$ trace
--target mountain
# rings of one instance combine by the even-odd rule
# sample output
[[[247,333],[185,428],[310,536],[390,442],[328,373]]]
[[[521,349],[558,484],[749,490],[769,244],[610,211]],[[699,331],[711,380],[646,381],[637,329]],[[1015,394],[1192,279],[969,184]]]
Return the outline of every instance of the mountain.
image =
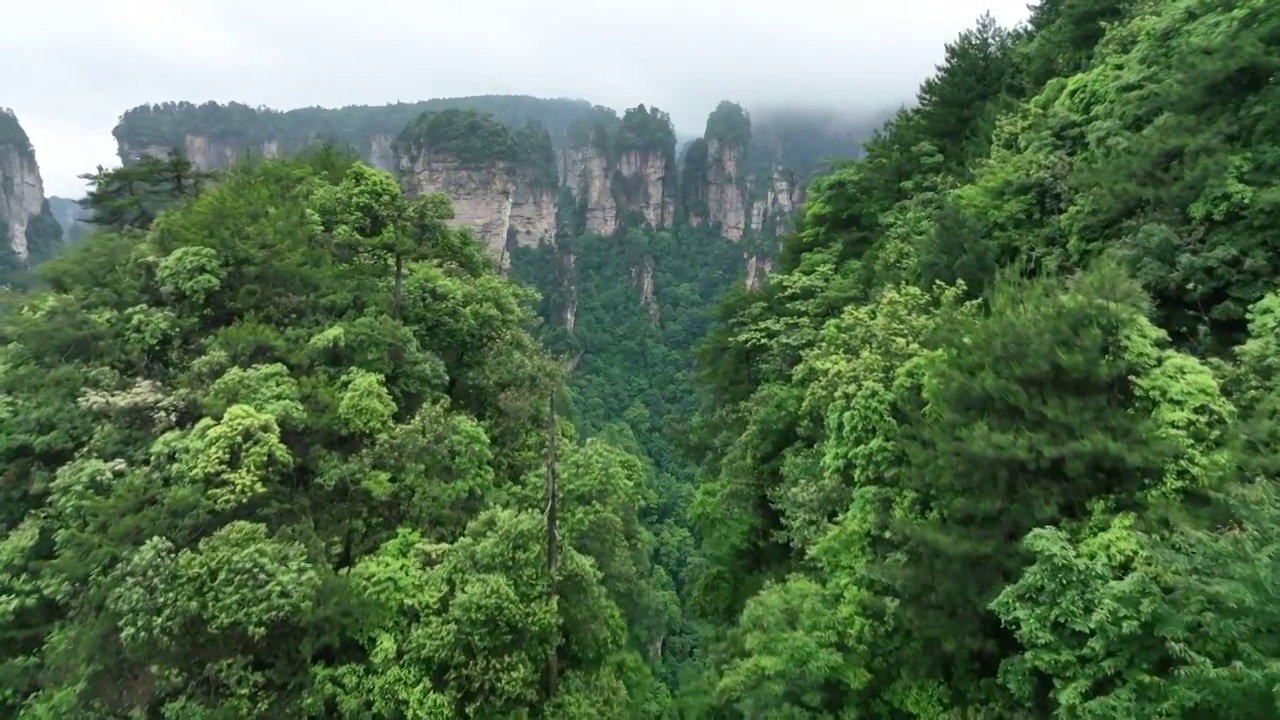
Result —
[[[701,137],[682,140],[661,110],[590,108],[560,132],[544,119],[450,107],[413,115],[385,144],[383,173],[334,148],[196,173],[187,157],[151,158],[95,174],[87,201],[101,230],[43,268],[51,286],[0,303],[0,717],[626,720],[1276,718],[1279,675],[1280,533],[1280,290],[1275,222],[1280,207],[1280,5],[1273,0],[1044,0],[1024,27],[1001,28],[989,14],[945,47],[945,61],[854,161],[808,181],[808,172],[858,129],[818,114],[715,107]],[[204,159],[265,153],[261,134]],[[234,126],[181,137],[233,137]]]
[[[53,254],[62,240],[62,230],[51,213],[49,204],[44,195],[43,183],[34,150],[29,139],[12,110],[0,108],[0,283],[9,280],[14,272],[39,262]]]
[[[286,156],[314,143],[330,142],[354,148],[366,162],[382,170],[393,169],[392,143],[407,125],[425,112],[460,110],[489,114],[507,126],[520,127],[533,120],[544,125],[556,141],[563,142],[571,125],[590,114],[592,105],[584,100],[534,98],[527,96],[498,95],[435,99],[378,106],[350,106],[334,109],[311,107],[283,111],[240,104],[169,102],[135,107],[125,112],[113,132],[122,162],[128,164],[147,154],[158,155],[180,148],[199,168],[218,169],[247,153],[267,157]]]
[[[48,200],[52,215],[62,229],[64,240],[70,242],[78,239],[88,232],[88,227],[83,221],[90,215],[76,200],[52,195]]]
[[[733,102],[722,102],[711,115],[703,137],[678,136],[667,113],[641,104],[622,113],[581,100],[545,99],[522,96],[480,96],[337,109],[305,108],[285,112],[233,103],[166,103],[127,110],[113,131],[122,163],[131,164],[146,156],[181,150],[201,169],[219,169],[240,156],[277,157],[326,140],[351,147],[372,166],[397,173],[408,193],[444,192],[455,202],[455,225],[472,228],[505,270],[514,247],[533,247],[586,233],[608,237],[626,227],[668,228],[680,223],[711,226],[729,242],[774,237],[803,198],[803,185],[827,157],[856,158],[874,124],[829,114],[771,111],[754,128],[749,114]],[[769,250],[750,249],[742,265],[749,284],[756,284],[771,262]]]

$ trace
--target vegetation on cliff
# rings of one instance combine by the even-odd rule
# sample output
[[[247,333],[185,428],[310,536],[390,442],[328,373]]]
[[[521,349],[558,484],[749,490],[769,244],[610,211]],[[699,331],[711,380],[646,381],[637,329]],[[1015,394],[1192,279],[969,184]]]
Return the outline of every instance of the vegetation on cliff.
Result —
[[[553,191],[559,184],[556,154],[547,130],[540,123],[530,123],[513,132],[489,114],[449,109],[439,112],[424,113],[410,122],[395,141],[396,154],[413,158],[420,155],[441,160],[451,160],[466,170],[492,170],[503,168],[520,175],[532,187]]]
[[[669,114],[655,107],[647,108],[642,104],[625,111],[612,144],[614,169],[611,189],[619,210],[619,224],[621,228],[643,227],[647,221],[644,214],[632,209],[648,203],[665,209],[676,198],[678,173],[675,163],[676,135]],[[648,181],[654,172],[661,172],[661,184],[658,197],[649,197]],[[664,221],[669,224],[675,218],[669,218]]]
[[[655,107],[647,108],[642,104],[624,111],[614,145],[615,152],[620,155],[631,152],[648,153],[673,160],[676,140],[673,126],[669,114]]]
[[[266,142],[278,142],[282,152],[293,153],[308,145],[326,142],[353,148],[362,154],[368,149],[371,138],[378,135],[394,138],[412,121],[426,112],[454,110],[488,114],[513,130],[535,121],[545,126],[557,147],[565,142],[570,126],[588,115],[592,105],[580,100],[535,98],[527,96],[493,95],[455,98],[440,98],[411,103],[398,103],[381,106],[351,106],[334,109],[312,107],[285,111],[252,107],[236,102],[195,104],[187,102],[170,102],[136,107],[125,112],[113,133],[120,143],[136,148],[154,146],[167,149],[184,147],[187,134],[203,136],[214,142],[223,142],[254,150]]]
[[[490,115],[450,109],[444,111],[423,113],[408,124],[396,139],[397,154],[422,155],[455,161],[464,167],[476,169],[515,164],[519,155],[515,139],[510,131]]]
[[[602,152],[606,158],[610,156],[612,139],[617,133],[621,120],[615,110],[601,106],[594,106],[588,115],[574,123],[570,128],[567,138],[569,146],[578,148],[593,147]]]
[[[744,149],[750,144],[752,136],[751,120],[747,112],[738,104],[725,100],[720,102],[708,117],[704,137],[707,141],[714,140],[724,145],[733,145]]]
[[[517,151],[517,168],[533,187],[554,192],[558,189],[560,182],[558,168],[558,158],[549,133],[540,123],[532,122],[514,133],[513,138]]]
[[[30,139],[12,111],[0,107],[0,147],[12,147],[26,155],[34,154]]]
[[[63,248],[63,230],[53,215],[48,200],[44,200],[39,211],[28,218],[25,230],[25,237],[27,244],[27,254],[24,259],[14,250],[8,222],[0,211],[0,287],[28,287],[33,280],[28,270],[56,256]]]
[[[706,218],[708,213],[707,198],[709,171],[709,147],[705,137],[699,137],[688,144],[684,151],[680,172],[680,191],[681,195],[679,208],[681,224],[687,224],[690,217]]]
[[[438,195],[407,201],[390,178],[327,148],[296,160],[239,164],[215,187],[166,194],[139,222],[122,217],[42,271],[50,289],[14,297],[0,334],[0,714],[17,717],[614,718],[656,719],[1269,718],[1280,712],[1280,617],[1277,387],[1280,253],[1273,242],[1280,131],[1280,6],[1268,0],[1047,0],[1015,31],[984,19],[948,46],[938,71],[854,161],[834,167],[813,184],[795,232],[784,237],[774,277],[755,293],[740,283],[743,247],[686,226],[559,238],[556,247],[516,248],[512,272],[540,295],[494,275],[475,238],[447,226],[448,203]],[[620,119],[608,142],[656,134],[663,115],[641,106]],[[103,191],[89,205],[111,219],[122,195]]]

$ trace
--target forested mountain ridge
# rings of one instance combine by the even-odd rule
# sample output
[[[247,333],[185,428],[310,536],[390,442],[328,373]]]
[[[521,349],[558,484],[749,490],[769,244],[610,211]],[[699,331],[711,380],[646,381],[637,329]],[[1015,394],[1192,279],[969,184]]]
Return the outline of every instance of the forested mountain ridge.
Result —
[[[0,364],[0,599],[0,715],[10,717],[507,717],[658,717],[670,702],[660,678],[663,639],[678,625],[679,607],[670,579],[655,563],[654,534],[640,516],[655,492],[646,462],[603,440],[583,441],[552,413],[563,367],[537,343],[529,292],[497,276],[476,238],[448,226],[449,202],[439,194],[406,199],[393,177],[324,148],[291,159],[236,166],[211,185],[182,158],[142,163],[128,179],[172,184],[161,210],[117,204],[109,192],[89,195],[98,232],[38,269],[49,288],[5,306]],[[116,182],[109,171],[97,179],[98,191]],[[548,487],[561,509],[545,513]]]
[[[315,108],[281,112],[239,105],[172,103],[135,108],[125,113],[114,131],[124,163],[181,149],[200,169],[217,169],[242,156],[278,157],[325,140],[353,148],[370,165],[399,174],[409,191],[444,192],[454,201],[456,223],[476,230],[505,269],[513,246],[531,247],[587,232],[608,237],[625,225],[667,228],[684,221],[715,224],[724,238],[736,242],[748,234],[775,234],[769,228],[792,210],[806,180],[827,158],[846,159],[856,156],[871,129],[869,121],[838,120],[815,113],[779,112],[767,114],[764,132],[753,138],[750,120],[739,106],[722,102],[708,121],[708,135],[685,145],[682,166],[676,162],[676,134],[667,114],[641,105],[621,113],[581,101],[497,95],[330,110]],[[715,139],[716,132],[731,132],[735,122],[739,134]],[[768,263],[750,260],[753,269]],[[708,157],[708,142],[717,150]]]
[[[571,126],[589,115],[593,106],[584,100],[534,98],[526,96],[494,95],[406,102],[377,106],[354,106],[332,109],[315,107],[281,111],[263,107],[255,108],[237,102],[215,103],[169,102],[139,106],[125,111],[113,131],[121,161],[128,163],[147,155],[162,155],[177,147],[203,169],[217,169],[241,158],[245,152],[266,157],[291,155],[320,142],[353,148],[369,164],[384,170],[395,169],[391,146],[404,127],[424,113],[457,110],[487,114],[514,130],[535,121],[547,128],[554,141],[562,145]]]
[[[922,84],[918,106],[897,116],[868,147],[865,160],[833,171],[811,186],[806,210],[779,253],[779,270],[760,293],[730,296],[702,353],[701,378],[710,392],[699,415],[700,482],[690,513],[700,546],[691,605],[715,624],[707,675],[685,687],[693,718],[1270,718],[1279,715],[1280,645],[1272,631],[1280,601],[1274,368],[1279,252],[1273,228],[1280,213],[1280,6],[1268,0],[1046,0],[1034,7],[1028,26],[1009,31],[987,20],[952,43],[937,74]]]
[[[11,280],[25,269],[50,257],[57,250],[62,238],[61,228],[52,215],[47,200],[34,148],[14,113],[10,109],[0,108],[0,285]]]
[[[865,157],[817,177],[779,239],[771,281],[749,289],[741,277],[753,237],[725,238],[742,167],[743,114],[724,104],[677,157],[669,124],[651,108],[595,115],[558,149],[549,132],[464,111],[419,115],[403,138],[427,175],[441,157],[467,172],[496,160],[543,182],[571,146],[599,155],[606,170],[557,189],[554,243],[511,243],[508,275],[448,197],[326,145],[209,174],[180,155],[95,173],[87,203],[98,231],[40,270],[43,290],[2,296],[0,336],[0,718],[507,718],[980,720],[1153,718],[1259,720],[1280,716],[1280,508],[1278,446],[1280,132],[1280,6],[1270,0],[1045,0],[1014,30],[984,18],[954,41],[917,99],[868,143]],[[591,200],[591,177],[607,177],[614,210]]]

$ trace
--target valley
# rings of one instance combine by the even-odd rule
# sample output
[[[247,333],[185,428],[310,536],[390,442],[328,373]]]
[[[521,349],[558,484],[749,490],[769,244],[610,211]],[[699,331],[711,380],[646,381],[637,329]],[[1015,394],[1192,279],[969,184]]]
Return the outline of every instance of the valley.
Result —
[[[35,148],[13,112],[0,121],[0,602],[0,718],[460,718],[668,720],[1057,718],[1272,718],[1280,711],[1271,615],[1280,605],[1276,392],[1280,248],[1271,238],[1280,207],[1280,8],[1265,0],[1043,0],[1014,28],[985,15],[945,46],[945,58],[900,111],[849,116],[712,101],[700,136],[679,133],[667,112],[646,103],[613,110],[585,100],[490,94],[384,105],[278,110],[231,103],[161,102],[125,110],[113,132],[120,165],[87,172],[83,202],[46,196]]]

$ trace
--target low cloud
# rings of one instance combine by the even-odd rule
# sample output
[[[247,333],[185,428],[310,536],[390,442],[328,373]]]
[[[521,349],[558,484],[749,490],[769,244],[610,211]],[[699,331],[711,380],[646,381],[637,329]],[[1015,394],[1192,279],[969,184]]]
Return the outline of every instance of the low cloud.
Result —
[[[622,109],[642,102],[669,111],[682,134],[697,133],[719,99],[731,99],[751,108],[798,106],[843,112],[875,113],[909,100],[943,55],[943,46],[987,11],[1009,26],[1025,18],[1027,0],[901,0],[887,3],[864,0],[649,0],[627,3],[576,0],[460,2],[308,0],[141,0],[110,4],[81,0],[46,0],[40,3],[18,3],[4,12],[6,25],[23,29],[6,38],[6,64],[0,71],[1,105],[12,107],[34,142],[49,194],[79,196],[84,188],[75,175],[117,162],[111,130],[121,112],[138,104],[171,100],[232,100],[281,108],[366,104],[474,94],[506,93],[580,98]]]

